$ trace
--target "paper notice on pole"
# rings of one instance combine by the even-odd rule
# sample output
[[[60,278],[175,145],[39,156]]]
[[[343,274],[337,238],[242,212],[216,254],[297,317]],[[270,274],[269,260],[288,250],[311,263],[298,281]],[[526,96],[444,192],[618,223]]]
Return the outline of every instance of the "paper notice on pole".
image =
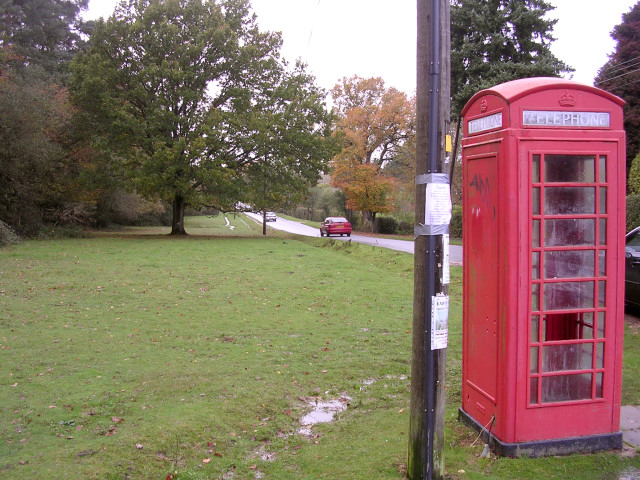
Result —
[[[451,208],[452,210],[450,191],[450,187],[448,183],[428,183],[426,187],[425,220],[424,225],[449,225],[451,218]]]
[[[442,277],[441,282],[444,286],[450,284],[450,272],[449,239],[449,234],[443,234],[442,237],[443,252],[442,253]]]
[[[439,295],[432,297],[431,328],[431,350],[445,349],[448,345],[448,324],[449,296]]]

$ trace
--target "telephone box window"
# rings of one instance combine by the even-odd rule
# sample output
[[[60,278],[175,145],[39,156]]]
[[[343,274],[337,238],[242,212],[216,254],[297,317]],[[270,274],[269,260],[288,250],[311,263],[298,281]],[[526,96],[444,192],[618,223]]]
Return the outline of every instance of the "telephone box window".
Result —
[[[602,373],[595,374],[594,369],[604,369],[604,343],[593,338],[604,339],[605,312],[597,310],[606,308],[606,282],[603,278],[606,273],[607,206],[606,157],[594,155],[574,155],[536,154],[531,156],[532,180],[532,280],[538,282],[532,284],[532,312],[542,312],[542,338],[538,338],[540,314],[532,315],[530,357],[530,400],[532,404],[574,401],[598,398],[598,389],[602,390]],[[582,374],[558,375],[563,371],[590,371]],[[544,244],[540,243],[540,227],[544,236]],[[596,379],[596,383],[592,389],[592,379]]]
[[[604,276],[606,275],[606,253],[608,253],[604,250],[600,250],[599,253],[599,275]]]
[[[594,308],[595,299],[594,298],[594,282],[588,281],[586,282],[570,282],[548,283],[544,285],[544,310],[562,310],[573,309]]]
[[[607,179],[606,172],[607,157],[604,155],[600,155],[599,160],[599,179],[600,183],[606,183]]]
[[[539,183],[540,181],[540,154],[536,154],[532,156],[532,183]]]
[[[539,330],[539,319],[537,315],[533,315],[531,321],[531,341],[535,343],[536,342],[538,342]]]
[[[598,338],[604,338],[605,336],[605,312],[598,312]]]
[[[532,214],[535,215],[539,215],[540,213],[540,189],[538,188],[534,188],[532,194]]]
[[[599,299],[599,307],[605,307],[606,305],[606,281],[599,281],[599,291],[598,295]]]
[[[532,255],[532,279],[539,279],[540,277],[540,252],[533,252]]]
[[[533,373],[538,373],[538,347],[535,347],[531,348],[531,357],[530,361],[531,363],[530,368],[530,372]]]
[[[599,241],[600,245],[606,245],[607,227],[607,220],[605,219],[600,219],[600,230]]]
[[[548,183],[590,183],[594,182],[595,176],[595,156],[591,155],[555,155],[549,154],[544,156],[544,181]]]
[[[533,220],[532,233],[532,246],[535,247],[539,247],[540,245],[540,220]]]
[[[571,401],[586,400],[592,398],[592,374],[579,374],[575,375],[558,375],[545,377],[542,386],[542,403],[562,402]]]
[[[599,213],[602,214],[606,214],[607,212],[606,204],[607,202],[607,188],[603,186],[600,190],[600,202]]]
[[[544,329],[543,336],[544,342],[556,342],[563,341],[593,339],[593,315],[590,311],[583,313],[561,313],[544,315]]]
[[[551,345],[543,347],[543,353],[542,364],[543,372],[553,372],[591,369],[593,361],[593,343],[582,343],[580,344],[569,344]]]
[[[595,263],[594,252],[591,250],[561,250],[559,251],[547,251],[544,255],[544,260],[545,272],[544,277],[549,279],[560,278],[592,277],[595,272]]]
[[[568,246],[595,245],[595,219],[575,219],[549,219],[544,221],[545,237],[545,246],[549,247],[560,246]]]
[[[532,311],[536,311],[539,310],[540,286],[539,284],[535,284],[533,285],[532,286]]]
[[[592,187],[547,187],[545,190],[545,201],[544,203],[545,215],[568,215],[595,214],[595,207],[596,189]],[[535,197],[535,188],[534,190],[534,199]]]

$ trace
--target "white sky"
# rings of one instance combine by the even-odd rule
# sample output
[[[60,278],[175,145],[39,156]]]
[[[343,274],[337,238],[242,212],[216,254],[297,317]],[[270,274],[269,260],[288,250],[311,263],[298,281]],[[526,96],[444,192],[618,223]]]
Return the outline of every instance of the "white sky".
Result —
[[[415,92],[416,74],[416,0],[279,0],[251,0],[261,30],[282,31],[284,40],[282,55],[293,63],[297,57],[306,62],[320,86],[330,90],[342,77],[350,77],[357,74],[361,77],[382,77],[388,87],[393,86],[411,95]],[[628,12],[638,0],[549,0],[556,8],[550,16],[559,20],[553,31],[556,40],[551,47],[555,55],[575,69],[574,80],[591,85],[598,70],[608,59],[607,55],[613,52],[615,45],[609,34],[621,21],[622,14]],[[91,0],[85,18],[108,16],[113,12],[117,0]]]

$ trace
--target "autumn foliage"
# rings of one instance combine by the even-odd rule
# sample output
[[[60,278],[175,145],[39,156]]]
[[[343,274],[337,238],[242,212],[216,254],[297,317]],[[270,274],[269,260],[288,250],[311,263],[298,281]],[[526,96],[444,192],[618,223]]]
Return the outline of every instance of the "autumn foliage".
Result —
[[[415,114],[414,105],[403,92],[391,87],[387,88],[381,78],[371,78],[365,79],[356,76],[344,79],[331,90],[339,118],[334,134],[341,140],[342,150],[332,161],[332,184],[346,194],[348,208],[363,212],[365,219],[373,226],[376,213],[393,211],[393,195],[395,180],[385,169],[397,156],[405,143],[414,136]]]

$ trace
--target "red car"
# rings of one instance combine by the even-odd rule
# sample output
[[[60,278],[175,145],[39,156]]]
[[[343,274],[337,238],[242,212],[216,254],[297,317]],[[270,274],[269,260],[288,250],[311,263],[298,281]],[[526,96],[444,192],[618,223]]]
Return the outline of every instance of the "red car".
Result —
[[[341,236],[345,235],[349,237],[351,234],[352,228],[350,222],[346,218],[342,217],[328,217],[323,222],[320,227],[320,236],[341,235]]]

